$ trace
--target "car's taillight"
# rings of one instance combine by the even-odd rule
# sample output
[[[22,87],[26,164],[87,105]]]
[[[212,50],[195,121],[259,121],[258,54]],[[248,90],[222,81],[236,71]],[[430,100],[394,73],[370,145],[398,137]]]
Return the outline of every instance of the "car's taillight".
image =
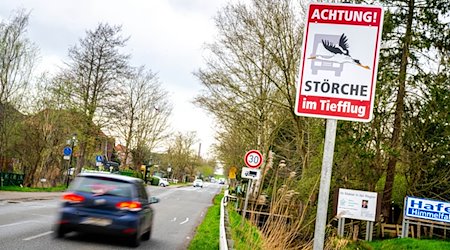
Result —
[[[125,202],[120,202],[116,204],[116,208],[122,210],[136,211],[140,211],[142,208],[142,206],[140,202],[134,201],[123,201]]]
[[[74,193],[70,193],[63,195],[62,200],[65,201],[72,203],[79,203],[84,201],[86,199],[82,196]]]

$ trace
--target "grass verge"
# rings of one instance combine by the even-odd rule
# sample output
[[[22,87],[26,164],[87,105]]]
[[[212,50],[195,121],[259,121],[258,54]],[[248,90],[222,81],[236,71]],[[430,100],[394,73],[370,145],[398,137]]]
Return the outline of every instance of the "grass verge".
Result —
[[[444,249],[450,250],[450,242],[442,240],[421,239],[405,238],[400,239],[394,239],[379,241],[368,242],[367,244],[373,248],[371,249],[395,250],[418,249],[435,249],[446,250]]]
[[[381,240],[370,242],[362,242],[352,243],[348,245],[343,249],[348,250],[359,249],[376,250],[380,249],[385,250],[408,250],[412,249],[423,250],[433,249],[446,250],[450,250],[450,242],[443,240],[420,239],[406,238],[402,238],[398,239]]]
[[[62,186],[53,187],[43,188],[33,188],[29,187],[11,186],[6,186],[0,187],[0,190],[5,191],[11,191],[30,192],[57,192],[64,191],[68,188],[64,185]]]
[[[220,204],[223,194],[219,194],[214,197],[213,204],[211,207],[209,207],[202,224],[200,224],[194,237],[190,243],[188,249],[192,250],[203,249],[219,249],[219,239],[220,235],[219,231],[220,221]]]
[[[246,220],[242,223],[243,219],[241,215],[232,209],[228,209],[229,221],[232,232],[232,236],[234,243],[234,249],[245,250],[256,250],[263,249],[263,241],[262,236],[260,232],[257,227],[253,225]]]

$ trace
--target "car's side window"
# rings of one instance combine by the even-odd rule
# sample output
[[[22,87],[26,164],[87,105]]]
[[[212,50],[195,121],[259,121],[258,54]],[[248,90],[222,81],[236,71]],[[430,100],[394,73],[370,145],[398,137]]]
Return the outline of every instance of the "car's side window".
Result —
[[[139,198],[143,200],[148,200],[148,196],[144,186],[142,183],[139,183],[138,186]]]

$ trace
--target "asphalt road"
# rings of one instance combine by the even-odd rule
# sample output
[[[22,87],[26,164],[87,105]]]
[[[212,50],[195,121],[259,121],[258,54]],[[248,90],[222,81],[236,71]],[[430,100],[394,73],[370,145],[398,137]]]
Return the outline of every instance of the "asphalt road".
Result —
[[[119,239],[99,236],[74,233],[70,233],[63,239],[57,239],[52,236],[53,225],[56,220],[59,203],[58,199],[39,201],[27,201],[15,203],[0,203],[0,249],[34,249],[75,249],[79,250],[86,249],[130,249]],[[152,236],[150,241],[143,241],[138,249],[186,249],[195,232],[195,229],[203,219],[208,207],[212,204],[212,198],[220,191],[221,185],[206,183],[204,188],[184,187],[148,187],[149,194],[160,198],[160,202],[152,205],[155,213]]]

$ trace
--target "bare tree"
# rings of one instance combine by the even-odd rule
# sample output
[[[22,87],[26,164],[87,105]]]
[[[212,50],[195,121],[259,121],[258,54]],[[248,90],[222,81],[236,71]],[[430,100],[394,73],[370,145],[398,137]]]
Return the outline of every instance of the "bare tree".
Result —
[[[184,134],[182,133],[177,133],[172,139],[167,151],[167,156],[170,161],[173,173],[175,177],[184,181],[186,177],[191,178],[196,174],[195,170],[196,170],[195,166],[197,157],[196,158],[195,150],[192,149],[192,147],[198,140],[195,132],[188,132]]]
[[[3,104],[9,103],[15,106],[20,105],[20,101],[23,94],[30,82],[31,75],[37,54],[37,47],[25,37],[29,19],[29,13],[26,13],[25,10],[18,10],[10,20],[2,21],[0,24],[0,103]]]
[[[17,126],[17,118],[21,117],[17,110],[21,108],[21,101],[24,93],[29,85],[31,75],[37,53],[37,47],[25,37],[29,19],[29,14],[22,10],[17,10],[9,20],[1,20],[0,23],[0,146],[0,169],[4,167],[8,158],[11,158],[13,155],[12,151],[14,147],[13,143]]]
[[[220,35],[218,40],[207,47],[211,54],[207,61],[207,66],[196,73],[206,88],[205,92],[196,99],[197,103],[215,115],[221,125],[224,132],[241,136],[241,145],[247,145],[247,149],[256,148],[262,151],[267,157],[270,146],[276,150],[276,156],[288,160],[288,165],[292,167],[304,177],[303,173],[311,166],[310,162],[316,151],[321,144],[321,132],[322,123],[318,120],[296,116],[294,112],[295,100],[297,65],[300,58],[302,31],[300,18],[303,10],[302,4],[287,0],[271,1],[253,1],[247,5],[243,4],[231,4],[224,8],[216,18],[216,24]],[[226,165],[234,165],[237,160],[243,165],[242,155],[245,151]],[[223,134],[221,138],[232,138]],[[264,172],[269,170],[263,166]],[[221,144],[228,143],[222,140]],[[225,144],[222,148],[229,147]]]
[[[84,164],[89,142],[94,136],[94,126],[102,128],[110,115],[117,107],[117,98],[122,92],[121,82],[129,75],[130,70],[128,65],[129,55],[123,53],[119,50],[124,47],[128,38],[123,38],[120,34],[121,30],[121,26],[112,26],[108,24],[99,24],[95,30],[87,30],[85,38],[79,40],[79,46],[76,45],[69,49],[69,56],[70,60],[67,64],[68,68],[63,73],[59,81],[65,85],[65,91],[69,96],[70,105],[83,114],[83,130],[81,135],[78,135],[80,154],[77,163],[77,172],[79,172]]]
[[[162,89],[159,81],[156,75],[150,71],[146,71],[144,67],[140,67],[136,71],[129,79],[125,81],[124,94],[120,99],[123,106],[119,113],[117,113],[116,121],[114,124],[121,137],[125,142],[125,155],[124,164],[126,165],[128,160],[128,156],[132,149],[135,154],[140,154],[140,150],[147,149],[151,151],[167,137],[168,119],[172,109],[167,97],[167,92]],[[137,155],[136,158],[135,167],[140,165],[142,162]]]

